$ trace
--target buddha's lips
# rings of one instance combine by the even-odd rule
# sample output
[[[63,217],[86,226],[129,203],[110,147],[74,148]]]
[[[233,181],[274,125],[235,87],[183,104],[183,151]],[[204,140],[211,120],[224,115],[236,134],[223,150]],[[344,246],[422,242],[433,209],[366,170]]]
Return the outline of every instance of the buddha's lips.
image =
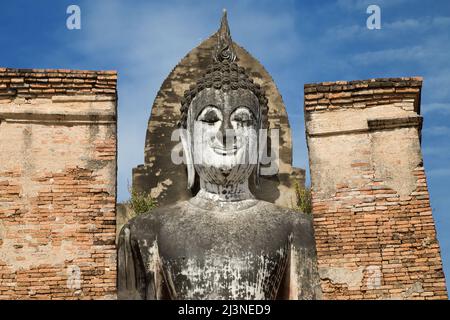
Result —
[[[222,148],[213,147],[214,152],[220,155],[231,155],[236,154],[239,148],[237,147],[230,148],[226,149]]]

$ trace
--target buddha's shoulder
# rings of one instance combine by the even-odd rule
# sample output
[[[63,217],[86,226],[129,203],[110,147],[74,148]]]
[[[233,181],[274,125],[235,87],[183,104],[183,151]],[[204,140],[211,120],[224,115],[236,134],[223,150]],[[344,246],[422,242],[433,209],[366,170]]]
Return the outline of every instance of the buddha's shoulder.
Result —
[[[300,211],[289,208],[281,207],[277,205],[270,202],[260,200],[259,206],[260,210],[266,215],[275,217],[279,217],[286,220],[291,221],[293,225],[311,225],[312,221],[312,218],[310,214],[307,214]]]
[[[165,220],[166,221],[171,215],[178,214],[183,212],[186,205],[182,202],[170,205],[161,207],[157,207],[152,209],[145,213],[139,214],[132,218],[124,225],[122,229],[128,229],[132,233],[149,232],[152,230],[157,230]]]

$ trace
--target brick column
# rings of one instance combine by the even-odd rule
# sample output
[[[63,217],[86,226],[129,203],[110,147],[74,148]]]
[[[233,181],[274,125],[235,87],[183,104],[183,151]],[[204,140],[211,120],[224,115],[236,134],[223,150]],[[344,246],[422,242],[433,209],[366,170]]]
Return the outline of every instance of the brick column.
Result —
[[[41,70],[0,68],[0,299],[71,299],[114,298],[116,294],[115,205],[116,199],[116,71]]]
[[[325,299],[447,299],[447,294],[439,249],[430,204],[420,145],[422,119],[420,115],[420,97],[422,78],[393,78],[358,81],[340,81],[305,85],[305,118],[313,194],[313,213],[320,275]]]

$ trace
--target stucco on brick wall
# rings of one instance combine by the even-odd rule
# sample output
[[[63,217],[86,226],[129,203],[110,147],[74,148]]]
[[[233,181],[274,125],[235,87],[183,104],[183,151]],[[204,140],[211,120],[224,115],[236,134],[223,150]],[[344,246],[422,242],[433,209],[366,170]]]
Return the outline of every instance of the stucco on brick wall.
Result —
[[[447,299],[447,293],[439,248],[431,208],[420,144],[422,120],[420,113],[420,96],[422,79],[415,77],[329,82],[305,85],[305,109],[306,131],[310,165],[314,223],[319,269],[325,299]]]
[[[116,72],[60,70],[0,69],[0,184],[0,299],[73,299],[114,298],[116,293],[115,209],[116,187]]]

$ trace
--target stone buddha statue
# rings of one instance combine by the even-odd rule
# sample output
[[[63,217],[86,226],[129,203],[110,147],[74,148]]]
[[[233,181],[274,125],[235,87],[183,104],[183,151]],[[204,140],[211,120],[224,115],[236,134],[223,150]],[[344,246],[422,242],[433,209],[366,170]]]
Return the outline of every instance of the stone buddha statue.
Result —
[[[255,179],[257,185],[260,168],[258,160],[265,143],[260,141],[258,132],[268,127],[268,106],[264,91],[250,79],[245,70],[237,65],[225,12],[218,35],[218,44],[211,63],[202,77],[187,90],[181,103],[181,117],[179,124],[188,177],[188,187],[192,188],[197,176],[200,186],[198,193],[190,200],[155,209],[131,219],[122,229],[119,237],[118,258],[118,299],[321,299],[312,221],[308,215],[255,199],[249,188],[249,179]]]

